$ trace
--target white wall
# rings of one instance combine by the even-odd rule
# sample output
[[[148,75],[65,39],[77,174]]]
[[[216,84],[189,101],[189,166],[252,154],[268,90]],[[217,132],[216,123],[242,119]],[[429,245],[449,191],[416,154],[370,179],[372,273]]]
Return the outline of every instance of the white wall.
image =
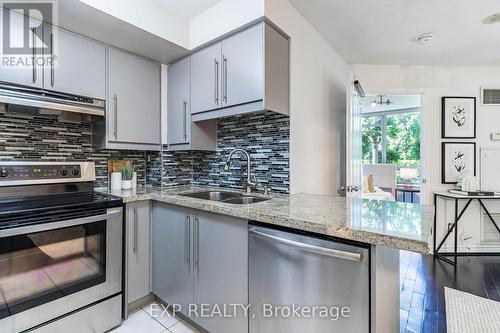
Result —
[[[163,7],[160,3],[155,1],[149,2],[138,2],[134,0],[78,0],[84,3],[131,24],[185,48],[189,48],[189,20],[177,15]]]
[[[205,11],[194,17],[190,21],[190,49],[193,49],[253,21],[264,16],[264,0],[223,0]]]
[[[464,141],[477,142],[477,176],[479,176],[479,151],[480,147],[500,147],[500,142],[491,141],[490,136],[493,131],[500,131],[500,107],[480,106],[480,86],[487,86],[500,87],[500,67],[456,67],[434,66],[395,66],[373,65],[353,65],[353,71],[367,93],[423,93],[422,152],[423,176],[427,181],[427,193],[442,190],[447,190],[452,186],[441,183],[441,141]],[[477,139],[461,140],[441,139],[441,96],[469,96],[477,98]],[[459,229],[459,237],[464,232],[474,237],[470,241],[458,243],[464,248],[469,247],[473,249],[479,247],[480,223],[481,216],[476,202],[470,214],[464,216],[463,228]],[[443,224],[452,221],[453,209],[450,205],[446,210],[446,216],[440,217]],[[432,195],[427,195],[426,203],[432,204]],[[491,206],[493,211],[500,212],[500,207]]]
[[[343,140],[345,112],[346,106],[346,88],[350,81],[350,67],[338,54],[287,0],[266,0],[265,16],[278,26],[291,37],[291,112],[290,116],[291,126],[290,151],[291,175],[291,192],[296,193],[304,192],[309,193],[336,194],[339,187],[341,168],[341,144]]]

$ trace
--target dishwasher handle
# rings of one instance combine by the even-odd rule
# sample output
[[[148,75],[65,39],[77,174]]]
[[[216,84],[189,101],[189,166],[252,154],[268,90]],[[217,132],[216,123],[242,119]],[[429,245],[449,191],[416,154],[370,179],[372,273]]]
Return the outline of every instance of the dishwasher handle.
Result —
[[[250,229],[249,232],[261,238],[275,241],[282,244],[292,246],[306,251],[337,258],[357,262],[361,261],[361,254],[343,251],[312,245],[299,242],[283,238],[276,236],[260,231],[256,229]]]

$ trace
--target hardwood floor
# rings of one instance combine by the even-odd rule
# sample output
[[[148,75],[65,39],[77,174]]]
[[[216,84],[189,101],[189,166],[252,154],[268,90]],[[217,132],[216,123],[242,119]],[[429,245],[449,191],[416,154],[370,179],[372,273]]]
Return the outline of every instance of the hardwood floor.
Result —
[[[500,301],[500,257],[459,257],[458,264],[456,268],[431,256],[424,256],[419,254],[400,251],[400,286],[401,290],[400,305],[400,329],[401,333],[419,332],[424,333],[446,333],[446,315],[444,293],[445,286],[494,300]]]

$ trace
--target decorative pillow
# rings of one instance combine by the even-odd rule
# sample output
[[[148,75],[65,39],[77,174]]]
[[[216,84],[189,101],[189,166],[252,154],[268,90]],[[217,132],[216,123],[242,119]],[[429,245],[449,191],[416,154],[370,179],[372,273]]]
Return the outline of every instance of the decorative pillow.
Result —
[[[368,192],[373,193],[377,192],[376,191],[375,186],[374,188],[373,175],[369,175],[367,181],[367,183],[368,187],[367,185]]]
[[[362,191],[365,192],[369,192],[368,187],[368,176],[363,176],[362,179],[362,185],[361,183]]]

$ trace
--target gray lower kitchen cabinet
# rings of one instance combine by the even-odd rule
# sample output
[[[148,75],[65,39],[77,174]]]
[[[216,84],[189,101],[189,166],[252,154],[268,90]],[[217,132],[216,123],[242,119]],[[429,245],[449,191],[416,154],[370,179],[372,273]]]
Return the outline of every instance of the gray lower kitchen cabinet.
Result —
[[[150,238],[151,231],[150,224],[150,201],[141,201],[127,204],[126,211],[126,295],[127,303],[131,303],[149,295],[151,291],[150,262],[151,243]]]
[[[96,124],[96,133],[107,133],[106,137],[97,140],[99,148],[123,149],[160,150],[160,120],[161,116],[160,103],[160,65],[143,58],[112,48],[108,48],[108,58],[107,87],[108,91],[106,113],[106,124]]]
[[[34,56],[41,59],[41,52],[33,48],[31,54],[22,55],[23,63],[18,63],[19,58],[18,54],[26,51],[17,52],[11,55],[3,53],[3,60],[0,64],[0,82],[7,82],[40,89],[43,87],[42,76],[43,67],[41,62],[38,66],[33,62],[32,57]],[[4,9],[0,9],[0,15],[9,15],[10,19],[9,33],[3,36],[9,36],[10,40],[4,42],[15,47],[22,47],[25,45],[24,22],[24,16],[15,12],[11,12]],[[40,49],[42,43],[41,38],[34,38],[36,35],[42,37],[42,26],[40,22],[30,19],[29,26],[34,27],[30,30],[30,34],[27,39],[30,44],[30,49],[33,45]]]
[[[225,305],[236,304],[248,304],[248,237],[247,222],[236,218],[212,213],[195,211],[195,235],[197,239],[196,243],[195,264],[194,303],[198,305],[207,304],[218,306],[222,310]],[[243,333],[247,332],[248,318],[240,311],[237,316],[231,318],[207,317],[193,319],[200,325],[211,332]]]
[[[106,97],[106,47],[103,45],[91,40],[64,30],[54,26],[44,25],[44,42],[47,46],[49,50],[48,55],[53,56],[54,62],[48,62],[44,68],[44,89],[81,96],[96,98],[104,100]]]
[[[192,239],[193,221],[190,220],[189,214],[187,209],[171,205],[158,203],[154,202],[152,210],[152,289],[153,293],[164,301],[170,304],[177,304],[182,306],[181,312],[187,316],[189,304],[193,303],[193,271],[191,257],[192,259]]]
[[[191,122],[190,75],[190,71],[191,63],[189,58],[185,58],[168,66],[168,87],[167,91],[168,95],[167,102],[167,138],[168,150],[216,150],[216,121],[212,120],[195,123]]]
[[[222,68],[221,57],[221,43],[217,43],[195,53],[190,57],[191,65],[191,105],[192,103],[191,111],[193,114],[217,109],[221,107],[221,72]]]
[[[240,312],[236,318],[222,318],[218,317],[204,318],[188,311],[187,304],[193,304],[193,309],[197,309],[199,315],[202,304],[208,304],[211,310],[218,306],[223,309],[224,304],[248,304],[248,246],[247,221],[232,217],[159,203],[153,203],[153,232],[152,241],[153,273],[152,277],[153,293],[169,304],[179,304],[183,306],[183,313],[190,316],[192,320],[209,331],[220,333],[247,332],[249,320]]]

